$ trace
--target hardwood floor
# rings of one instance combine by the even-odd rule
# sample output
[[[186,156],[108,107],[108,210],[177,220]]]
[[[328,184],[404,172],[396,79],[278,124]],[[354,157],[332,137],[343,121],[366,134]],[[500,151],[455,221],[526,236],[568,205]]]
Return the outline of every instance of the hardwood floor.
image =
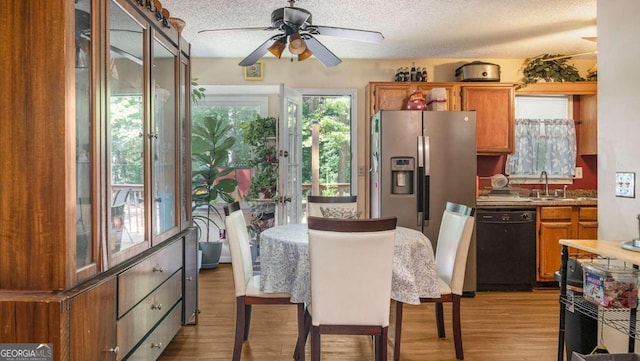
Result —
[[[558,331],[558,289],[527,292],[478,292],[474,298],[462,298],[461,316],[465,361],[536,361],[556,359]],[[200,361],[231,360],[235,322],[235,298],[230,264],[221,264],[217,269],[200,271],[200,313],[198,326],[184,326],[161,356],[159,361]],[[243,347],[242,361],[291,361],[297,333],[295,306],[266,305],[253,307],[250,337]],[[433,304],[405,305],[404,309],[401,360],[455,361],[455,357],[450,316],[450,305],[445,305],[445,317],[447,337],[441,340],[437,337]],[[372,340],[365,336],[323,336],[322,341],[323,360],[351,361],[372,360]],[[389,331],[389,360],[393,359],[394,314],[392,302],[391,323]],[[310,342],[306,343],[307,360],[309,360]]]

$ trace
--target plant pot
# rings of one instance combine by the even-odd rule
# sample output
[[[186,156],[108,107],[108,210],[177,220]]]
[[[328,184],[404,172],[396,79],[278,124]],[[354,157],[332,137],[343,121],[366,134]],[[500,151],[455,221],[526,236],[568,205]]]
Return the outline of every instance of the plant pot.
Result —
[[[217,267],[219,262],[222,250],[223,242],[199,242],[199,249],[202,250],[202,262],[201,269],[213,269]]]

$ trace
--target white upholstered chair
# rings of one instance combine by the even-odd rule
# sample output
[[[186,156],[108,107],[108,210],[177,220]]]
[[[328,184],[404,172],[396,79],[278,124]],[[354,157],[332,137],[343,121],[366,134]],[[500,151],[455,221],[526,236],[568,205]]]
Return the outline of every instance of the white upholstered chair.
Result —
[[[441,298],[420,298],[420,303],[435,303],[438,337],[445,338],[443,307],[443,302],[452,302],[452,318],[456,359],[464,360],[462,341],[460,315],[460,302],[463,289],[468,252],[474,226],[473,208],[449,202],[442,218],[436,248],[435,264],[439,282]],[[396,311],[394,361],[400,360],[400,350],[403,303],[396,301]]]
[[[240,361],[243,341],[247,341],[249,334],[252,305],[257,304],[291,304],[289,294],[277,293],[266,293],[259,290],[260,283],[259,276],[254,276],[248,233],[243,213],[238,202],[236,202],[224,207],[225,217],[225,223],[232,261],[232,266],[236,300],[236,325],[232,361]],[[298,330],[300,336],[304,331],[305,307],[304,303],[297,303]],[[294,355],[295,359],[304,361],[304,338],[298,337]],[[273,325],[275,330],[278,325]]]
[[[375,360],[387,360],[387,337],[388,333],[393,259],[397,218],[354,220],[308,217],[309,235],[309,252],[311,272],[311,360],[320,360],[320,334],[373,335],[375,340]]]
[[[357,196],[307,196],[307,216],[319,217],[323,217],[323,215],[320,208],[336,208],[336,207],[349,209],[357,212]]]

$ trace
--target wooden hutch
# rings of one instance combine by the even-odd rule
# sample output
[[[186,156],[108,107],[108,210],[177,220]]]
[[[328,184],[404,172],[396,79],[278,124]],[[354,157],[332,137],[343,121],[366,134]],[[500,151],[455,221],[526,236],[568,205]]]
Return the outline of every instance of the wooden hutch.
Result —
[[[160,2],[145,0],[54,0],[46,1],[10,1],[3,5],[0,21],[3,37],[0,48],[3,65],[0,71],[0,250],[0,343],[52,344],[53,360],[151,360],[157,358],[182,325],[197,322],[197,244],[190,217],[190,48],[170,20],[169,10],[161,8]]]

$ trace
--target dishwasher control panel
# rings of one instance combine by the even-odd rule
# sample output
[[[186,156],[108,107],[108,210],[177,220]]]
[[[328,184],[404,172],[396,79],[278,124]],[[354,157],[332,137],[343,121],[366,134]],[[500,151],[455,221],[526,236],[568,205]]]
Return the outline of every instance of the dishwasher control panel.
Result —
[[[478,222],[503,223],[535,222],[536,216],[536,210],[512,209],[507,210],[503,209],[478,209],[476,216]]]

